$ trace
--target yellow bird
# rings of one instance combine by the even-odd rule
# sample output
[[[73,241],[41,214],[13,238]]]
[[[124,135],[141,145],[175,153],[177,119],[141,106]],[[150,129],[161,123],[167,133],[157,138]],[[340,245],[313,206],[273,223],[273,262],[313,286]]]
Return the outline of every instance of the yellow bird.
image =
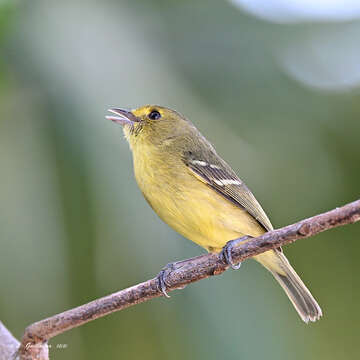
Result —
[[[154,105],[147,105],[131,111],[115,108],[108,110],[114,114],[106,118],[122,125],[125,136],[132,149],[135,178],[146,200],[163,221],[185,237],[211,252],[221,252],[224,247],[229,250],[229,241],[247,236],[256,237],[273,228],[267,216],[253,194],[231,168],[216,152],[214,148],[188,119],[172,109]],[[303,321],[317,321],[323,314],[318,304],[290,264],[281,249],[264,252],[254,258],[270,271],[285,291]],[[231,251],[224,251],[225,259],[235,268],[229,255]],[[160,278],[160,287],[166,296],[165,280]]]

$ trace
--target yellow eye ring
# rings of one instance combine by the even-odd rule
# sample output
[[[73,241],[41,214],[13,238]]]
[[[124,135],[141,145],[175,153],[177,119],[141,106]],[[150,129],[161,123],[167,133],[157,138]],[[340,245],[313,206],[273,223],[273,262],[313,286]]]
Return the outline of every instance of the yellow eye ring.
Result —
[[[158,120],[161,116],[161,114],[156,110],[154,110],[150,112],[148,116],[149,119],[154,120]]]

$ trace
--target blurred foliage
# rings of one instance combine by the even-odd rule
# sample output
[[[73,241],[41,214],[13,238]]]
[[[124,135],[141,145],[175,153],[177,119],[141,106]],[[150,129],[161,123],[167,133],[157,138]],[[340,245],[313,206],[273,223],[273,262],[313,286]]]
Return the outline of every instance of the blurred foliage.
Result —
[[[201,254],[201,249],[180,237],[159,220],[143,199],[133,179],[130,153],[119,128],[103,119],[109,106],[133,107],[147,103],[156,103],[173,107],[188,116],[215,145],[218,151],[250,186],[276,226],[281,226],[359,198],[360,161],[359,142],[359,89],[331,92],[303,86],[285,71],[280,60],[284,50],[317,31],[341,30],[344,23],[274,24],[256,19],[225,2],[211,1],[93,1],[54,2],[42,0],[22,2],[0,1],[0,161],[1,181],[0,234],[1,238],[0,263],[0,319],[19,337],[27,324],[154,276],[165,263]],[[264,269],[250,260],[237,272],[229,271],[220,277],[203,281],[174,294],[170,300],[158,299],[91,323],[51,340],[53,359],[143,358],[192,359],[244,358],[259,359],[324,359],[355,358],[359,355],[358,332],[360,291],[358,285],[359,224],[322,234],[310,240],[299,242],[285,249],[290,259],[324,309],[324,318],[316,324],[303,325],[286,297]],[[66,349],[58,349],[56,344],[67,344]]]

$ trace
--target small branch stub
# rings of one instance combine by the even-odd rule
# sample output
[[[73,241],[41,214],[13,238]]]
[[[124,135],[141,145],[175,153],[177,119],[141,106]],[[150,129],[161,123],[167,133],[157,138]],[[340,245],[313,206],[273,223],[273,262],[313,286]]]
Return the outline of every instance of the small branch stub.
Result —
[[[19,342],[8,330],[3,324],[0,320],[0,360],[8,360],[13,358],[15,360],[17,351],[19,347],[20,343]]]

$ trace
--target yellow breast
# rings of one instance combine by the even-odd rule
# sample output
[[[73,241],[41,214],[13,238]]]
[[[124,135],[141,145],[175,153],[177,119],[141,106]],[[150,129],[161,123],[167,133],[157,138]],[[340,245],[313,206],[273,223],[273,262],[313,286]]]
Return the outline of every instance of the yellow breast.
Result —
[[[156,149],[142,147],[133,152],[135,178],[146,199],[159,217],[180,234],[208,250],[214,252],[220,251],[227,241],[240,237],[246,234],[256,236],[261,235],[264,231],[257,221],[244,210],[238,207],[195,177],[187,168],[181,159],[176,157],[169,159],[170,154],[166,152],[166,158]],[[158,154],[152,154],[155,150]]]

